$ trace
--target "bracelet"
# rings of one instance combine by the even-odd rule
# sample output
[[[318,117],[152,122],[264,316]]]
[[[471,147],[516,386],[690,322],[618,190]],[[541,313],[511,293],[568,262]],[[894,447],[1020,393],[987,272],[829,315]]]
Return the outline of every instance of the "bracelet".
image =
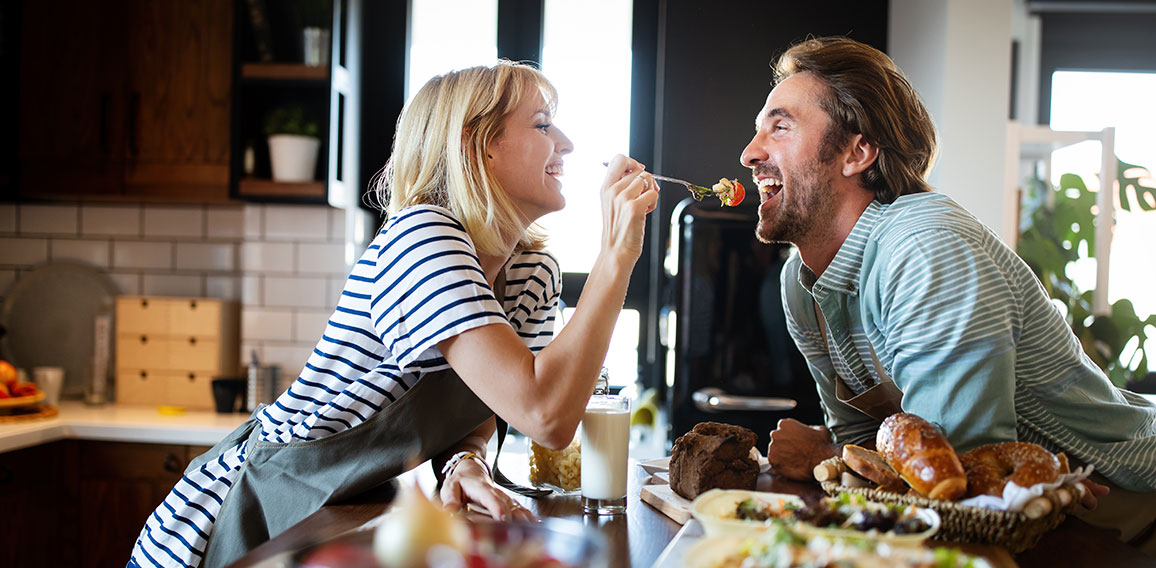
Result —
[[[488,478],[492,473],[489,466],[483,458],[474,452],[462,451],[456,453],[446,462],[441,471],[443,478],[448,477],[463,460],[472,459],[476,461],[482,466]]]

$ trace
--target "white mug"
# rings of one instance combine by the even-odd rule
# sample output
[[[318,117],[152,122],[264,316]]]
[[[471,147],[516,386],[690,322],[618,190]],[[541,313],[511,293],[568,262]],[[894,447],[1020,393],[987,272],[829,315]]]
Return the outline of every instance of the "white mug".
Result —
[[[52,406],[58,406],[64,379],[64,368],[52,366],[40,366],[33,368],[33,378],[36,385],[45,395],[45,404]]]

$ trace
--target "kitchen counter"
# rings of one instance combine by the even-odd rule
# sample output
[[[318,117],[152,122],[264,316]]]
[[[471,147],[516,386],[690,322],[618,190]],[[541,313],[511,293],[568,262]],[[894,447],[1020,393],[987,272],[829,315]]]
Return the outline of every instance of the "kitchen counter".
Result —
[[[52,418],[0,425],[0,453],[11,451],[65,439],[212,446],[248,418],[248,413],[221,414],[211,411],[190,411],[174,416],[160,414],[154,406],[140,406],[109,404],[101,406],[90,406],[78,401],[65,401],[60,404],[58,415]]]

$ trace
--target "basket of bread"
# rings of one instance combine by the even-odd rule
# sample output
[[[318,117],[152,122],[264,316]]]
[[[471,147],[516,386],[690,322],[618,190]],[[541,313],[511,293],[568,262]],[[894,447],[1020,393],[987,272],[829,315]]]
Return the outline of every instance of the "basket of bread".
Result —
[[[877,502],[899,503],[932,509],[940,515],[939,539],[1002,545],[1014,554],[1032,548],[1043,534],[1056,527],[1079,502],[1085,490],[1080,481],[1091,472],[1080,469],[1071,472],[1065,454],[1054,455],[1040,445],[1024,442],[1008,442],[978,447],[959,456],[946,438],[934,425],[913,414],[899,413],[885,419],[877,434],[875,451],[853,445],[844,446],[842,455],[823,461],[814,470],[815,477],[828,495],[855,494]]]

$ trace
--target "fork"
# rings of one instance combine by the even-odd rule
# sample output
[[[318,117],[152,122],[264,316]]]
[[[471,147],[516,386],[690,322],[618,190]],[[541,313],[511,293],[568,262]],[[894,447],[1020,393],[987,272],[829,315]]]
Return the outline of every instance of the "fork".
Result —
[[[716,190],[702,186],[696,185],[684,180],[655,174],[650,175],[657,180],[681,184],[687,188],[696,200],[701,200],[705,197],[726,193],[726,190]],[[608,162],[602,162],[604,167],[609,166]]]

